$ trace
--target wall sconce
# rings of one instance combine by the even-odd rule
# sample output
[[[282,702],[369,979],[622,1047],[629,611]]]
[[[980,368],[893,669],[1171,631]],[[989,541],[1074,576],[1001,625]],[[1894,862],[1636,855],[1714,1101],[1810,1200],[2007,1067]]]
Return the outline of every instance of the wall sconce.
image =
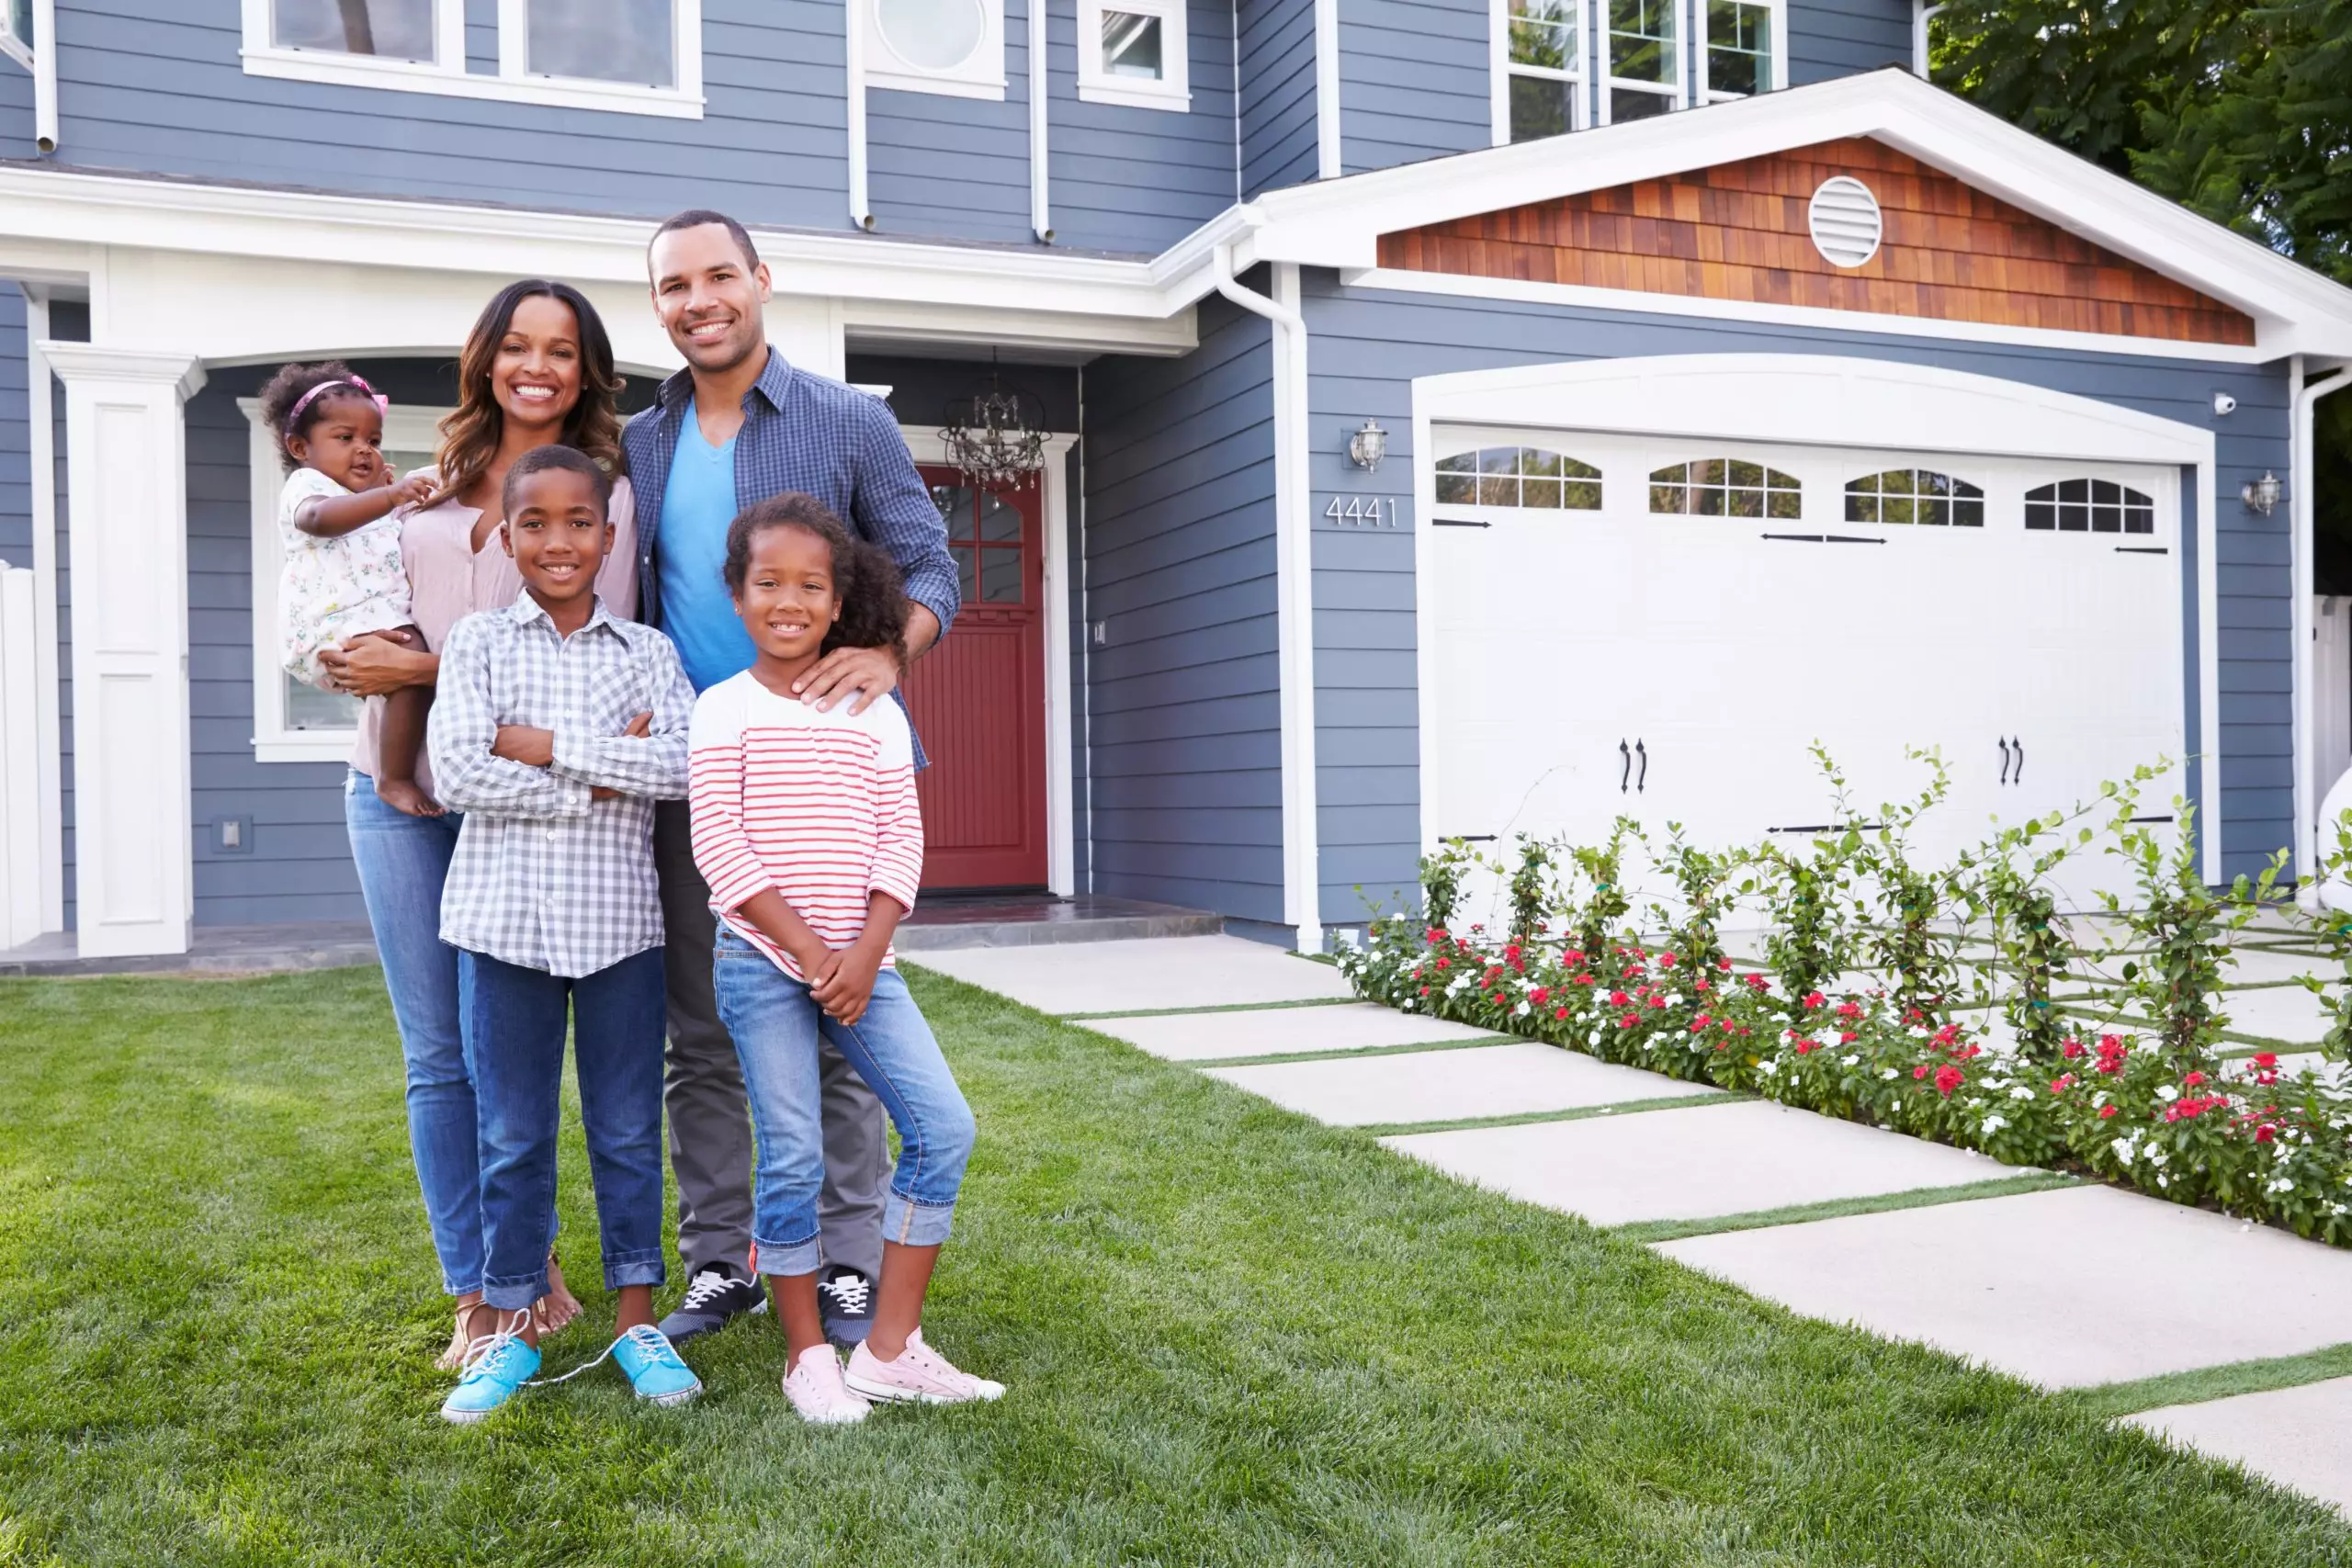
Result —
[[[1386,432],[1371,419],[1367,418],[1363,426],[1351,434],[1347,449],[1349,457],[1358,466],[1369,471],[1376,470],[1385,454]]]
[[[2272,513],[2282,494],[2281,483],[2273,473],[2267,471],[2261,479],[2246,482],[2241,489],[2242,501],[2249,510],[2266,516]]]

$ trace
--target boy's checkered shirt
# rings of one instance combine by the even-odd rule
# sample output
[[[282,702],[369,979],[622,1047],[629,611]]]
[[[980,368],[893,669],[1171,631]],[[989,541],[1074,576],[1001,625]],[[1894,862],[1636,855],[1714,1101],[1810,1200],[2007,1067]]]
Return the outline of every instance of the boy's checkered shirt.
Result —
[[[454,946],[565,977],[585,976],[665,941],[650,843],[654,801],[685,796],[688,781],[688,730],[695,696],[672,643],[656,629],[612,616],[600,599],[587,626],[565,639],[527,592],[507,608],[468,616],[454,626],[444,649],[428,729],[433,779],[441,803],[466,815],[443,897],[441,940]],[[552,730],[553,765],[541,768],[491,755],[491,745],[501,724]],[[639,739],[624,733],[632,716],[650,713],[650,734]],[[591,799],[596,786],[619,792],[614,798]]]

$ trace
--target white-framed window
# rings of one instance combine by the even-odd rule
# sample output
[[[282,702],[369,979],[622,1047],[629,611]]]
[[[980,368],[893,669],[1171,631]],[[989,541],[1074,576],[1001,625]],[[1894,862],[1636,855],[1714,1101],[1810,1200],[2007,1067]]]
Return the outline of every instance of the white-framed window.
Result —
[[[1845,487],[1845,521],[1853,523],[1983,527],[1984,520],[1984,493],[1981,486],[1938,470],[1905,468],[1868,474],[1848,481]]]
[[[1716,457],[1679,464],[1654,470],[1649,477],[1648,511],[1654,514],[1678,514],[1796,520],[1802,516],[1802,484],[1795,477],[1757,462]]]
[[[1186,0],[1078,0],[1079,95],[1083,101],[1180,111],[1189,108]]]
[[[469,70],[467,57],[465,0],[243,0],[244,70],[251,74],[368,87],[692,118],[702,117],[701,0],[497,0],[495,69]]]
[[[5,0],[5,5],[0,6],[0,52],[13,58],[28,69],[32,66],[34,36],[31,0]]]
[[[1601,470],[1588,463],[1547,448],[1510,446],[1469,450],[1434,462],[1433,499],[1439,503],[1545,510],[1599,511],[1602,504]]]
[[[867,86],[998,100],[1006,97],[1003,0],[850,0],[865,11],[865,73]]]
[[[1682,107],[1679,29],[1677,25],[1679,0],[1598,0],[1601,20],[1600,41],[1601,86],[1594,122],[1604,126],[1663,114]]]
[[[2152,535],[2154,530],[2154,500],[2148,494],[2109,479],[2076,478],[2046,484],[2025,491],[2024,527],[2036,531]]]
[[[1588,0],[1496,0],[1490,36],[1490,67],[1494,86],[1494,134],[1497,144],[1535,140],[1583,129],[1591,123],[1584,19]]]
[[[1700,42],[1693,51],[1696,75],[1691,100],[1700,104],[1720,102],[1785,87],[1786,0],[1691,0],[1694,35]]]
[[[341,761],[350,753],[359,706],[356,699],[315,689],[287,673],[283,667],[277,593],[283,557],[276,507],[287,476],[276,439],[263,418],[259,400],[246,397],[238,405],[249,422],[249,463],[251,493],[252,640],[254,665],[253,747],[260,762]],[[388,461],[402,475],[433,464],[438,442],[437,423],[448,411],[394,404],[386,415],[383,451]]]

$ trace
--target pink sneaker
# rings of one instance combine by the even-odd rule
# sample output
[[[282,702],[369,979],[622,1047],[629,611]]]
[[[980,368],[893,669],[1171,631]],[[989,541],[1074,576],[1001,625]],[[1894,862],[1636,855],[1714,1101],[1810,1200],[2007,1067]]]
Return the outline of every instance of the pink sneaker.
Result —
[[[853,1424],[863,1420],[871,1409],[868,1402],[845,1388],[840,1359],[831,1344],[819,1344],[805,1350],[783,1380],[783,1391],[798,1415],[808,1423],[821,1425]]]
[[[904,1350],[894,1361],[880,1360],[863,1341],[852,1352],[844,1382],[848,1390],[869,1400],[927,1404],[947,1404],[996,1400],[1005,1392],[1003,1384],[961,1371],[924,1342],[919,1330],[910,1334]]]

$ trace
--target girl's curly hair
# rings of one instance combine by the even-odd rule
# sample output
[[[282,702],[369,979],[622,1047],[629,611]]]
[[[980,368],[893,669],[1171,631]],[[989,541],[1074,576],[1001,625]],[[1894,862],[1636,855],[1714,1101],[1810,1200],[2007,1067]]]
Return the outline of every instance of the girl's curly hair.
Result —
[[[752,545],[759,535],[776,528],[797,528],[823,541],[829,548],[835,589],[841,599],[841,615],[822,638],[821,653],[843,647],[888,649],[903,667],[908,608],[899,570],[887,551],[854,535],[825,503],[808,494],[788,491],[755,503],[734,520],[729,531],[723,577],[730,594],[740,600],[748,578]]]
[[[373,395],[357,382],[354,371],[341,360],[312,363],[295,363],[283,366],[261,389],[260,401],[265,422],[277,435],[281,461],[289,472],[298,466],[287,445],[290,440],[306,436],[334,404],[348,397],[367,400]],[[316,388],[337,382],[355,383],[347,389],[326,391],[309,401],[290,429],[288,423],[298,404]]]

